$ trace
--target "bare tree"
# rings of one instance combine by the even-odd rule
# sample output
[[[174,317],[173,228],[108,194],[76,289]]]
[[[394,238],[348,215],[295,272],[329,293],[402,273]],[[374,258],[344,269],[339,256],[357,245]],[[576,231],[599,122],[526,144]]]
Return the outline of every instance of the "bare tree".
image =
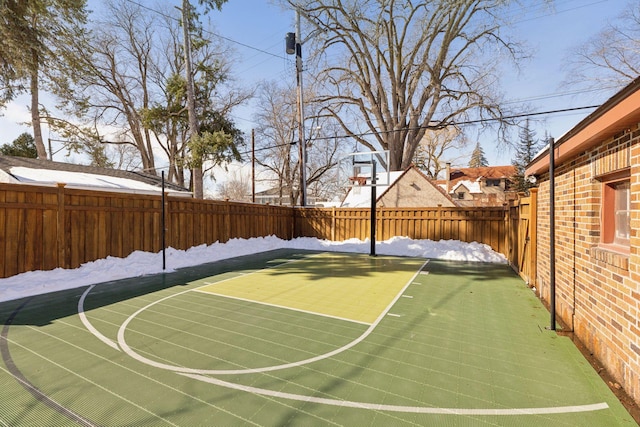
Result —
[[[130,144],[136,148],[141,159],[143,169],[150,174],[156,174],[151,133],[143,126],[141,111],[149,107],[155,88],[150,78],[155,61],[153,56],[156,52],[153,47],[159,22],[154,16],[144,12],[140,6],[124,1],[117,3],[109,2],[105,3],[105,19],[94,21],[92,31],[88,37],[78,40],[74,44],[74,61],[78,63],[83,71],[74,75],[71,84],[67,84],[62,77],[56,91],[63,105],[78,117],[85,118],[90,117],[96,129],[97,123],[121,130],[113,139]]]
[[[458,127],[452,126],[447,128],[435,130],[427,130],[416,148],[414,156],[413,163],[427,174],[431,178],[436,179],[441,171],[445,169],[445,157],[449,159],[449,153],[453,151],[458,151],[463,148],[468,144],[468,140],[466,136]]]
[[[231,177],[217,186],[220,197],[234,201],[249,202],[250,200],[250,181],[248,176],[240,171],[236,171],[231,174]]]
[[[258,90],[258,107],[255,120],[261,125],[256,129],[256,145],[257,149],[256,160],[259,165],[266,169],[269,175],[275,177],[275,185],[280,191],[279,197],[282,201],[286,195],[289,199],[289,204],[294,205],[298,194],[294,186],[298,176],[298,168],[295,149],[293,145],[295,141],[296,107],[295,91],[290,88],[283,89],[274,82],[264,82]]]
[[[296,145],[299,139],[296,134],[297,128],[296,93],[293,88],[280,86],[274,82],[264,82],[259,91],[256,118],[261,125],[256,131],[256,139],[258,143],[257,162],[276,178],[276,185],[280,190],[280,198],[288,196],[290,204],[295,204],[299,197],[299,190],[297,186],[299,181],[300,165]],[[303,139],[306,143],[307,161],[306,185],[314,192],[313,197],[326,197],[323,191],[325,180],[332,180],[330,170],[336,165],[340,156],[340,147],[344,145],[344,137],[337,137],[339,128],[331,116],[324,114],[319,104],[310,102],[305,105],[307,118],[306,133]],[[314,99],[311,85],[305,91],[305,99]]]
[[[159,146],[169,161],[169,180],[185,187],[185,168],[206,173],[214,166],[240,157],[236,145],[242,143],[241,133],[228,117],[232,109],[243,102],[251,95],[250,91],[235,89],[229,82],[231,54],[220,44],[211,42],[196,23],[197,13],[190,13],[192,30],[186,34],[194,39],[191,55],[185,55],[180,15],[175,9],[167,6],[165,10],[155,11],[136,3],[123,0],[106,1],[103,17],[93,22],[91,34],[75,43],[73,61],[80,64],[82,72],[75,73],[71,82],[62,74],[56,92],[65,107],[77,117],[86,120],[88,126],[61,126],[68,136],[80,129],[92,129],[91,133],[83,131],[80,139],[135,147],[140,158],[142,170],[156,175],[156,158]],[[192,176],[190,182],[196,193],[201,192],[202,175]],[[191,86],[185,77],[187,57],[192,63]],[[106,138],[98,131],[106,127],[118,130]],[[194,108],[190,115],[188,91],[192,85]],[[205,1],[207,7],[218,7],[224,0]],[[195,117],[198,128],[189,125]],[[51,123],[62,123],[59,119]]]
[[[214,167],[240,157],[235,147],[243,143],[242,135],[230,118],[231,111],[252,96],[252,90],[236,87],[232,79],[231,60],[233,53],[223,44],[202,34],[197,37],[197,43],[190,56],[193,63],[194,80],[193,84],[195,115],[199,132],[190,137],[190,120],[188,112],[188,83],[184,76],[186,66],[181,41],[181,29],[178,21],[169,17],[164,20],[161,25],[164,30],[159,38],[160,47],[159,51],[163,57],[158,63],[150,77],[155,86],[159,89],[151,103],[151,108],[142,110],[144,126],[154,134],[156,144],[160,146],[169,160],[169,179],[181,185],[185,183],[185,169],[196,165],[205,177]],[[191,180],[195,186],[198,177]],[[199,151],[199,156],[193,156]]]
[[[119,169],[132,171],[141,169],[141,164],[136,149],[132,145],[126,144],[113,144],[107,152],[107,154],[112,161],[115,169]]]
[[[584,87],[609,90],[613,88],[618,88],[627,84],[640,75],[640,4],[636,1],[630,1],[616,21],[608,24],[600,31],[578,47],[570,54],[567,68],[567,77],[565,82]]]
[[[501,118],[504,114],[496,88],[498,58],[517,60],[521,54],[517,45],[505,39],[500,31],[503,24],[499,18],[510,2],[493,0],[425,1],[403,0],[287,0],[291,7],[297,7],[312,27],[321,30],[316,39],[321,40],[320,51],[324,53],[318,74],[324,85],[323,95],[317,98],[339,122],[343,131],[357,139],[359,143],[373,150],[382,148],[390,151],[390,170],[399,170],[408,167],[425,132],[430,129],[441,129],[470,118]]]

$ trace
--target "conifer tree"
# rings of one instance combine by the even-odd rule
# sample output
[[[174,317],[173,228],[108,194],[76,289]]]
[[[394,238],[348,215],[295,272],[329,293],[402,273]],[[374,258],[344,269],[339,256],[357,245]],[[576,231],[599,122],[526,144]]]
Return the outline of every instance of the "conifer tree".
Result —
[[[0,147],[0,154],[3,155],[31,158],[37,158],[37,152],[33,136],[25,132],[20,135],[10,144],[5,144]]]
[[[539,150],[539,142],[535,137],[535,131],[531,130],[528,118],[524,125],[520,130],[519,135],[519,141],[516,147],[515,157],[512,162],[516,169],[516,173],[512,178],[515,191],[528,193],[529,188],[536,186],[525,178],[525,170],[527,166],[533,159],[536,154]]]
[[[59,57],[64,56],[62,52],[68,44],[82,32],[87,13],[86,8],[86,0],[23,0],[21,1],[7,1],[0,3],[0,77],[0,106],[3,106],[21,93],[28,93],[31,97],[31,119],[34,135],[34,140],[39,158],[46,159],[47,155],[42,136],[40,124],[41,120],[40,111],[39,92],[46,83],[50,73],[62,62]]]
[[[489,166],[488,162],[486,158],[483,150],[479,142],[478,142],[472,153],[471,158],[468,166],[474,168],[479,167],[484,167]]]

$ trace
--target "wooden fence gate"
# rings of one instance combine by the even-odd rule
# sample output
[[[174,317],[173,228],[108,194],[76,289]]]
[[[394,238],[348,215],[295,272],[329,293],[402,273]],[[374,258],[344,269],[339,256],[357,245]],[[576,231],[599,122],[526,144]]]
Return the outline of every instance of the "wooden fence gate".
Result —
[[[537,206],[537,189],[530,189],[530,195],[527,197],[521,197],[510,206],[509,219],[510,223],[508,239],[510,243],[509,254],[509,260],[512,266],[527,283],[531,287],[535,286],[536,276],[536,246],[537,238],[536,234],[537,228],[536,214]]]

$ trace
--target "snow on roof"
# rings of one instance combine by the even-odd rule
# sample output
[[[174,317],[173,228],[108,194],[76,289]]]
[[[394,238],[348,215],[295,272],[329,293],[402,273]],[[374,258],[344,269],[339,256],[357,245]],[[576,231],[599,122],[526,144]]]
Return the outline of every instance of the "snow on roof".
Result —
[[[464,186],[469,192],[469,193],[476,194],[481,194],[482,192],[481,188],[480,187],[480,181],[478,180],[460,180],[452,187],[451,192],[451,193],[455,193],[458,189],[460,186]]]
[[[358,208],[371,206],[371,189],[369,185],[360,186],[355,184],[350,190],[342,203],[341,207]],[[379,198],[405,171],[393,171],[389,173],[389,182],[385,185],[377,185],[376,190],[376,196]],[[376,173],[376,177],[379,182],[383,182],[387,181],[387,172]],[[367,175],[367,183],[371,183],[369,178]]]
[[[74,172],[46,169],[37,169],[19,166],[14,166],[9,169],[12,176],[21,183],[51,184],[64,183],[69,186],[80,187],[93,187],[110,190],[130,190],[158,192],[160,188],[156,186],[132,179],[89,173],[79,172]],[[165,191],[172,192],[170,188]]]
[[[161,191],[163,185],[161,177],[137,171],[131,171],[76,164],[29,158],[0,155],[0,182],[36,185],[51,185],[64,184],[69,187],[95,190],[100,189],[119,192],[157,194]],[[191,193],[184,187],[165,181],[164,186],[165,191],[177,195],[191,197]]]

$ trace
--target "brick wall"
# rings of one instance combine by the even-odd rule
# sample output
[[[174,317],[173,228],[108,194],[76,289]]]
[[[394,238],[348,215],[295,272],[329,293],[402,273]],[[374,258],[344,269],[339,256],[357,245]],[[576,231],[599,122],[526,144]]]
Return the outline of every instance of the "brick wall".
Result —
[[[556,275],[556,313],[562,320],[601,362],[615,379],[636,402],[640,403],[640,195],[640,126],[636,126],[610,139],[556,167],[555,179]],[[602,184],[596,177],[630,167],[631,179],[631,253],[627,256],[599,248]],[[537,277],[538,291],[544,300],[549,301],[549,206],[549,174],[541,177],[538,195],[538,226]]]

